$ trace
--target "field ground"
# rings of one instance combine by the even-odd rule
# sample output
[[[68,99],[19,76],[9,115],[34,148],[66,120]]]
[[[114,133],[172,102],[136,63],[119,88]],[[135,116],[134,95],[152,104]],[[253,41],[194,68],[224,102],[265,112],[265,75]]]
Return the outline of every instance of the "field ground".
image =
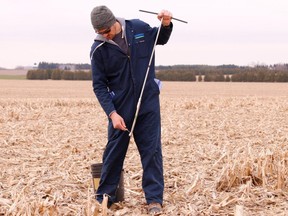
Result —
[[[27,70],[10,70],[12,69],[2,70],[0,68],[0,80],[2,79],[6,80],[10,79],[15,80],[21,80],[26,79]]]
[[[22,69],[11,69],[1,70],[0,68],[0,75],[26,75],[28,70]]]
[[[164,211],[162,215],[256,215],[287,215],[288,209],[288,87],[286,83],[212,83],[164,82],[161,94],[162,128],[162,137],[165,177]],[[106,143],[106,117],[94,96],[92,90],[91,81],[58,81],[0,80],[0,215],[93,215],[94,210],[99,207],[94,199],[91,181],[90,165],[101,161],[102,154]],[[145,202],[141,188],[141,165],[135,144],[132,138],[125,162],[124,169],[125,202],[118,205],[116,210],[108,210],[108,215],[146,215]]]
[[[22,80],[26,79],[26,75],[0,75],[0,79],[9,80]]]

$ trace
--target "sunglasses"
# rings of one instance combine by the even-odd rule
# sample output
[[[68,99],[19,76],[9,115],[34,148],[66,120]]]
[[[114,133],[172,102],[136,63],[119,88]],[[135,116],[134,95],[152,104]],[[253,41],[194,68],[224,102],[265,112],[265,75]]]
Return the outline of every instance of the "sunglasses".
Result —
[[[100,32],[98,31],[95,33],[102,35],[110,33],[111,29],[112,28],[109,28],[105,30]]]

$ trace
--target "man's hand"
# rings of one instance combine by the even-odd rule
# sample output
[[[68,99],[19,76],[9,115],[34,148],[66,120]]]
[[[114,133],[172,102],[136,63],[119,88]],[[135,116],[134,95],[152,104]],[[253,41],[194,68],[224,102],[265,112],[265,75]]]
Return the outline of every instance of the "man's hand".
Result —
[[[163,11],[159,12],[157,17],[160,21],[162,18],[162,25],[165,26],[169,26],[171,22],[172,17],[172,13],[171,12],[166,10],[161,10]]]
[[[110,117],[112,121],[113,126],[115,129],[124,130],[122,131],[127,131],[126,125],[123,118],[116,112],[113,112],[110,116]]]

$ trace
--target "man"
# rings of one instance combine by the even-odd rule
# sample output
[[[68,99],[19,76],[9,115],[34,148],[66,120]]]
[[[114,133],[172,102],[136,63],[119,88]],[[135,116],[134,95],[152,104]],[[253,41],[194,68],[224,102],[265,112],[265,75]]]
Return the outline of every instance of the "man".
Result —
[[[103,163],[100,183],[97,192],[97,200],[101,203],[103,199],[103,194],[109,194],[109,205],[115,202],[115,192],[120,179],[120,175],[130,139],[129,132],[131,128],[136,110],[137,104],[154,45],[158,29],[157,27],[152,28],[146,23],[138,19],[128,20],[121,18],[115,18],[110,9],[105,6],[96,6],[91,13],[91,23],[97,35],[92,46],[90,54],[91,59],[93,83],[93,89],[98,100],[109,119],[108,126],[108,141],[103,156]],[[134,139],[140,154],[143,169],[142,186],[144,191],[149,213],[159,213],[162,209],[164,184],[163,171],[163,166],[161,144],[161,128],[160,121],[159,84],[155,77],[154,57],[153,57],[141,102],[141,106],[133,133]],[[172,15],[169,11],[163,10],[157,16],[162,22],[157,43],[162,45],[167,43],[171,34],[173,25],[171,21]]]

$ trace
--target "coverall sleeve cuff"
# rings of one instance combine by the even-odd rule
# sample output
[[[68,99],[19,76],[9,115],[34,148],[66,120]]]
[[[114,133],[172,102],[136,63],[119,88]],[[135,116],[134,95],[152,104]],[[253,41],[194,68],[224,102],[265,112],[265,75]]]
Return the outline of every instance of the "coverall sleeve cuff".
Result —
[[[171,21],[170,24],[168,26],[164,26],[162,23],[162,28],[169,29],[173,27],[173,25]]]
[[[111,112],[110,113],[108,116],[110,118],[113,113],[117,111],[115,110],[114,110]]]

